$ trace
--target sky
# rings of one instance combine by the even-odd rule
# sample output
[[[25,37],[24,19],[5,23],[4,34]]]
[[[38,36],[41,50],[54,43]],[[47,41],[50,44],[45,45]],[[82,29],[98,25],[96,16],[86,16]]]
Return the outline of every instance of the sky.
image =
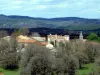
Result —
[[[0,14],[9,15],[19,15],[24,16],[39,17],[48,18],[63,17],[76,17],[91,18],[100,18],[100,0],[0,0]]]

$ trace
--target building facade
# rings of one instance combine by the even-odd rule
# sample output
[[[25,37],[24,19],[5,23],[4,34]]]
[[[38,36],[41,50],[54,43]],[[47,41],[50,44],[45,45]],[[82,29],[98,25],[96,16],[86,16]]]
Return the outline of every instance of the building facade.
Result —
[[[70,36],[68,35],[63,35],[65,36],[60,35],[56,35],[58,34],[54,35],[51,34],[47,36],[48,43],[52,43],[51,42],[55,45],[60,42],[65,42],[70,40]]]

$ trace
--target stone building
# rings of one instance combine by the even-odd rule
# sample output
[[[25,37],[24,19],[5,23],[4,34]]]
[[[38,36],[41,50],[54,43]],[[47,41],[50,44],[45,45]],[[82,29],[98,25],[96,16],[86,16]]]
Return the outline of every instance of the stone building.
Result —
[[[70,40],[70,39],[69,35],[63,35],[65,36],[60,35],[56,35],[58,34],[54,35],[51,34],[47,36],[48,43],[51,43],[52,41],[53,45],[55,45],[60,42],[65,42]]]

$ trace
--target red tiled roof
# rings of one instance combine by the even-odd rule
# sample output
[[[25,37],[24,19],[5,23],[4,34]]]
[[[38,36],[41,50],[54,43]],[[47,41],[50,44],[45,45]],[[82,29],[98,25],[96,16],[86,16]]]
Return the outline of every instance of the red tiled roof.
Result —
[[[41,42],[42,45],[47,45],[49,43],[45,42]]]
[[[19,39],[17,39],[18,42],[25,43],[33,43],[37,41],[33,39],[29,40]]]
[[[21,39],[17,39],[16,38],[17,42],[22,43],[35,43],[39,45],[43,45],[44,46],[48,44],[47,42],[40,42],[33,39],[27,40]]]

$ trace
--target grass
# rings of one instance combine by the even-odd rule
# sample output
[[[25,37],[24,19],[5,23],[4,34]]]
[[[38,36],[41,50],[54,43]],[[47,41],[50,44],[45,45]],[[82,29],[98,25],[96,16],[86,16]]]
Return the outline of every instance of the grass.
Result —
[[[19,72],[20,74],[20,70],[12,70],[14,71],[10,70],[7,70],[0,68],[0,72],[1,70],[4,74],[5,75],[20,75]]]
[[[84,69],[80,70],[77,70],[76,75],[88,75],[88,73],[93,72],[91,71],[95,70],[95,65],[92,63],[88,64],[86,64],[84,65]],[[19,72],[20,74],[20,70],[16,70],[10,71],[12,70],[7,70],[0,68],[0,72],[1,70],[4,74],[5,75],[20,75]]]
[[[95,69],[95,65],[92,63],[88,64],[86,64],[84,65],[84,69],[80,70],[77,70],[76,75],[88,75],[89,73],[94,71]]]

